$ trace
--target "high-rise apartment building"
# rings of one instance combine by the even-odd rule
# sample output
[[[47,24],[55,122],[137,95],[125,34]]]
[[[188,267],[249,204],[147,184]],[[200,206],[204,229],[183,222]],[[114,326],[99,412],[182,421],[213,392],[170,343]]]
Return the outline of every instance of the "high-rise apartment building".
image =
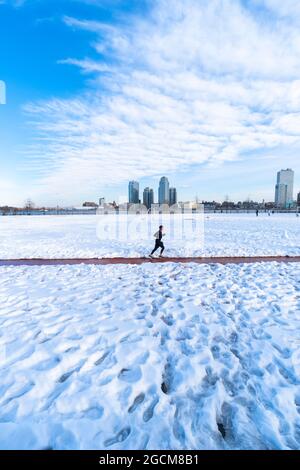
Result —
[[[158,200],[159,204],[169,204],[170,200],[169,183],[168,178],[164,177],[163,176],[160,180],[159,184],[158,195]]]
[[[170,188],[169,193],[169,200],[170,206],[176,204],[177,202],[177,192],[176,188]]]
[[[152,205],[154,202],[154,194],[153,189],[152,189],[148,187],[147,186],[144,190],[143,195],[143,205],[150,209]]]
[[[283,208],[288,208],[292,206],[293,202],[293,197],[294,177],[294,173],[292,169],[285,169],[287,170],[282,170],[277,173],[277,181],[275,189],[275,203],[276,207]]]
[[[139,202],[139,183],[136,181],[131,181],[129,182],[128,191],[128,200],[130,204],[138,204]]]

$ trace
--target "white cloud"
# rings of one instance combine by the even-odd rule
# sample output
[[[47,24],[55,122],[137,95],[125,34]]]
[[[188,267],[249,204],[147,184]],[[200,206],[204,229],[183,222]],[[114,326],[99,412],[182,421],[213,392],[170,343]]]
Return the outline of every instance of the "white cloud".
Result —
[[[287,18],[293,20],[300,17],[300,5],[299,0],[283,0],[285,1],[279,0],[254,0],[254,4],[265,7],[266,8],[278,16],[283,18]]]
[[[253,12],[242,7],[238,0],[157,0],[149,18],[135,18],[117,27],[83,19],[65,18],[67,26],[88,30],[96,36],[92,45],[101,55],[98,60],[86,58],[68,58],[63,62],[80,67],[84,73],[93,73],[93,79],[84,95],[70,100],[55,99],[45,103],[33,103],[26,108],[42,139],[27,152],[34,157],[35,170],[39,171],[41,188],[47,192],[57,191],[67,197],[74,193],[74,188],[97,188],[130,179],[181,170],[189,165],[204,163],[219,165],[224,162],[250,158],[251,152],[283,146],[300,147],[300,137],[297,131],[300,107],[300,33],[296,27],[286,25],[286,21],[267,22]]]

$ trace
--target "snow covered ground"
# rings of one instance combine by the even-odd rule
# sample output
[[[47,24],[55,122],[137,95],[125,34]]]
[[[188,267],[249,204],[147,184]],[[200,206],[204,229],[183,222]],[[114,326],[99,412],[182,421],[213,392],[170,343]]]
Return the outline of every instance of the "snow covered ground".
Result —
[[[174,449],[300,449],[300,264],[206,265],[182,265],[167,263],[162,265],[122,266],[0,267],[0,448],[49,449]],[[82,224],[80,233],[68,247],[74,231],[61,235],[64,219],[51,220],[45,217],[28,223],[33,229],[35,243],[30,242],[31,233],[20,231],[21,224],[28,219],[5,219],[6,231],[17,240],[24,240],[23,248],[9,239],[0,256],[35,255],[74,254],[75,247],[81,247],[80,255],[98,254],[97,245],[83,246],[92,236],[92,225],[87,218],[80,219]],[[258,240],[265,246],[269,236],[270,247],[280,252],[278,240],[285,241],[284,251],[293,249],[281,235],[286,228],[295,234],[298,229],[294,219],[281,218],[264,221],[246,217],[224,227],[214,218],[210,228],[219,234],[215,247],[216,251],[227,246],[221,235],[230,226],[233,233],[248,228],[257,234],[263,225],[267,229]],[[260,251],[262,246],[248,245],[245,239],[239,240],[239,251]],[[48,251],[43,228],[52,236],[53,244]],[[272,236],[271,227],[278,228]]]
[[[99,216],[87,215],[79,216],[44,216],[0,217],[0,259],[19,258],[94,257],[115,257],[119,256],[132,257],[148,255],[153,245],[153,237],[136,241],[126,242],[118,240],[105,241],[97,239],[97,225],[99,221]],[[165,240],[167,256],[216,256],[273,255],[300,255],[300,218],[294,214],[272,215],[262,214],[258,217],[253,214],[212,214],[205,215],[204,230],[205,239],[203,247],[198,240],[188,240],[183,242],[179,240],[169,240],[169,229]]]

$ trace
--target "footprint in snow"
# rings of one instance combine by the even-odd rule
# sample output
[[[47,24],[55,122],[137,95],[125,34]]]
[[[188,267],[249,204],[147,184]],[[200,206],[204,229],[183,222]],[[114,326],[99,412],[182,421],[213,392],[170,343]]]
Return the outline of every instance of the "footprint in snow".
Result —
[[[97,366],[101,365],[107,357],[111,352],[111,350],[107,350],[98,360],[96,360],[94,364]]]
[[[104,411],[103,407],[99,406],[100,407],[92,407],[83,412],[84,417],[86,417],[92,420],[96,420],[101,418],[104,412]]]
[[[217,421],[217,426],[220,433],[225,441],[232,441],[233,438],[234,440],[233,431],[233,424],[234,410],[230,404],[225,402],[222,406],[221,409],[221,415]]]
[[[186,436],[184,429],[180,421],[181,421],[181,411],[179,406],[177,404],[176,409],[174,416],[173,433],[176,439],[183,445],[185,444]]]
[[[13,390],[12,394],[6,398],[2,405],[6,405],[12,401],[16,399],[20,398],[26,394],[31,391],[31,390],[35,385],[35,383],[31,381],[30,381],[26,383],[22,384],[18,390]]]
[[[134,412],[143,402],[145,398],[145,394],[143,393],[141,393],[135,398],[133,404],[129,407],[128,411],[130,414]]]
[[[85,362],[85,360],[82,360],[79,365],[74,369],[63,374],[58,380],[59,383],[63,383],[67,381],[69,377],[75,373],[75,372],[79,372]]]
[[[123,442],[127,439],[131,432],[131,428],[129,427],[125,427],[115,436],[111,438],[104,441],[104,443],[105,447],[109,447],[115,444]]]
[[[150,405],[145,411],[143,415],[143,421],[146,422],[150,421],[152,419],[154,412],[155,408],[159,401],[159,399],[158,397],[154,397]]]
[[[162,316],[161,319],[167,326],[172,326],[174,323],[174,317],[173,319],[172,315],[167,315],[169,316]]]
[[[147,448],[150,436],[147,434],[146,434],[142,436],[140,443],[138,447],[139,450],[146,450]]]
[[[61,361],[59,357],[55,357],[41,362],[37,364],[34,368],[39,371],[44,371],[49,370],[55,367]]]
[[[164,370],[162,378],[163,380],[161,385],[161,389],[163,393],[168,394],[173,391],[175,384],[175,376],[177,384],[179,382],[181,378],[181,374],[178,372],[176,372],[175,365],[175,361],[171,358],[169,358],[164,368]]]
[[[136,382],[141,379],[142,375],[142,373],[140,367],[136,367],[136,368],[127,369],[127,368],[122,369],[118,375],[119,380],[121,380],[125,382],[132,383]]]
[[[220,358],[220,347],[218,345],[214,345],[211,347],[211,351],[214,359],[216,360]]]
[[[272,345],[280,354],[284,359],[289,359],[291,357],[292,353],[290,349],[288,348],[281,348],[280,345],[276,344],[277,343],[272,343]]]

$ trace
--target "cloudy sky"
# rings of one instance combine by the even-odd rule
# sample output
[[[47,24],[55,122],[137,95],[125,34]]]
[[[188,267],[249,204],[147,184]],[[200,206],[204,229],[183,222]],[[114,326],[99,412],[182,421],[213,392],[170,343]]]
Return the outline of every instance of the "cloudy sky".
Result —
[[[276,173],[278,169],[290,167],[296,171],[296,191],[300,189],[300,1],[294,0],[140,0],[0,0],[0,79],[6,83],[7,103],[0,106],[0,204],[22,204],[29,196],[38,204],[79,204],[86,200],[96,200],[101,196],[116,200],[127,194],[127,180],[138,179],[142,187],[150,185],[156,190],[159,177],[167,174],[172,185],[177,186],[180,200],[195,198],[223,200],[226,194],[231,200],[258,199],[273,200]]]

